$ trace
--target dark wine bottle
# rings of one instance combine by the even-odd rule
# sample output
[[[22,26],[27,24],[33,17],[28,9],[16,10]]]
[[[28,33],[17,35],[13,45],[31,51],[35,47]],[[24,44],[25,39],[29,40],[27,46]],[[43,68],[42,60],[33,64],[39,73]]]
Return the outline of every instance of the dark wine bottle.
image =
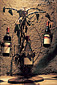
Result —
[[[49,21],[47,21],[46,26],[45,33],[44,33],[43,46],[46,47],[50,47],[51,43],[51,34],[49,26]]]
[[[6,34],[3,39],[4,42],[3,47],[3,56],[9,56],[10,54],[11,42],[11,36],[9,34],[9,26],[6,30]]]

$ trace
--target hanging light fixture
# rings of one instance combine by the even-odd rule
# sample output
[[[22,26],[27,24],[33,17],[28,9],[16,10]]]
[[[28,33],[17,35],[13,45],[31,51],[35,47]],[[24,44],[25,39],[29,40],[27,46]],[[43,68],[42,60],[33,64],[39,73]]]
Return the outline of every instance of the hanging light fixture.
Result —
[[[36,14],[37,22],[39,18],[39,14]]]
[[[3,9],[3,12],[5,12],[5,6]]]
[[[9,12],[12,16],[13,15],[12,10],[13,9],[9,9],[8,13]]]

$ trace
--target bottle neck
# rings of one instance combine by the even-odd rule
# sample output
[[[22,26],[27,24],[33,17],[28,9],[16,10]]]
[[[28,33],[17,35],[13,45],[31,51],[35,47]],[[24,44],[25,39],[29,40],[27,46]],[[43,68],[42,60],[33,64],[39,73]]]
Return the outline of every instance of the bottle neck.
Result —
[[[49,30],[49,26],[47,26],[45,32],[48,32]]]
[[[9,26],[6,30],[6,34],[9,35]]]
[[[48,20],[46,24],[46,28],[45,32],[50,32],[49,25],[49,21]]]
[[[9,32],[6,32],[6,34],[9,34]]]
[[[6,32],[6,36],[9,36],[9,32]]]

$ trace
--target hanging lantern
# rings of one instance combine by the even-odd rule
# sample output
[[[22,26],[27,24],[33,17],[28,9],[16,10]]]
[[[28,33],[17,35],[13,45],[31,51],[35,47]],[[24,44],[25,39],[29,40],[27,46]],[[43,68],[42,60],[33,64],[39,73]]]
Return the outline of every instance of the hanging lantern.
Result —
[[[10,8],[8,12],[12,15],[13,15],[12,10]]]
[[[3,12],[5,12],[5,6],[3,9]]]

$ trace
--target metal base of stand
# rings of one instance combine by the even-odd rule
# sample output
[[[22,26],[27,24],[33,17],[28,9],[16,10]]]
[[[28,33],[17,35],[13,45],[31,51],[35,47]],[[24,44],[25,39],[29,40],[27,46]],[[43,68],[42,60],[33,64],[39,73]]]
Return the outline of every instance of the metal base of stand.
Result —
[[[27,76],[23,77],[25,76],[19,76],[15,78],[10,79],[9,78],[8,83],[16,84],[23,83],[27,83],[31,84],[29,83],[39,82],[45,80],[43,78],[38,76],[38,75],[33,74],[28,76],[26,77]],[[36,75],[34,76],[31,75]]]

